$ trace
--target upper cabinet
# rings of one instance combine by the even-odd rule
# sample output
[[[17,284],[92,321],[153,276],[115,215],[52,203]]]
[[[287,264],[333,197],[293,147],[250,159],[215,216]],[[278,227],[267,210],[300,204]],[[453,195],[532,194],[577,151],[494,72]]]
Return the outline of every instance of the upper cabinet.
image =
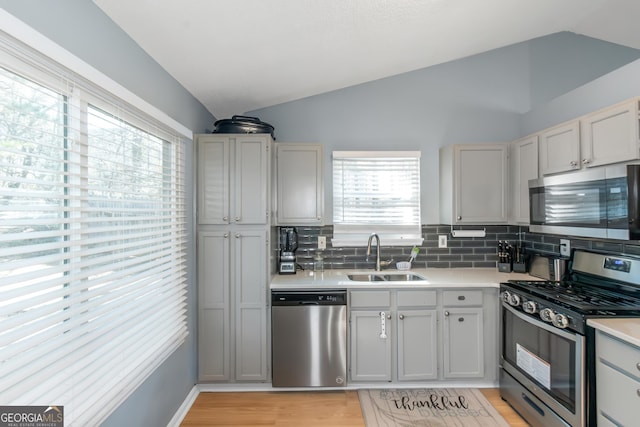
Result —
[[[539,133],[539,150],[540,171],[542,175],[546,175],[611,164],[636,160],[640,159],[639,99],[635,98],[581,117],[577,119],[545,130]]]
[[[639,159],[639,125],[638,100],[634,99],[588,115],[581,120],[582,126],[582,141],[583,155],[582,162],[585,167],[592,167]]]
[[[539,134],[540,154],[540,172],[544,175],[575,170],[580,168],[580,123],[577,119],[543,131]]]
[[[507,211],[508,189],[508,144],[493,144],[450,145],[440,149],[440,221],[444,224],[475,224],[506,223],[508,219]]]
[[[276,143],[276,209],[275,216],[277,225],[321,225],[323,221],[323,154],[322,145],[307,143]]]
[[[529,203],[528,182],[529,180],[538,178],[538,136],[534,135],[512,142],[510,146],[509,168],[510,172],[510,196],[511,208],[509,214],[509,222],[513,224],[529,224]]]
[[[203,134],[196,136],[197,144],[198,182],[198,224],[269,224],[269,181],[271,136],[264,134]]]

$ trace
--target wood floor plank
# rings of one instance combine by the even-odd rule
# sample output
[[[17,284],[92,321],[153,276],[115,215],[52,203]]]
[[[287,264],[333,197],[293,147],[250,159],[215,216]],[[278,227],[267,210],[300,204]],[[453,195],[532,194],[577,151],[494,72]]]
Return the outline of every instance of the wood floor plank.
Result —
[[[364,427],[364,421],[360,407],[357,391],[347,390],[343,391],[334,391],[286,392],[282,391],[264,392],[206,392],[200,393],[180,426],[184,427],[229,426],[269,426],[292,427],[306,426],[315,427],[335,426],[342,427]],[[484,395],[512,427],[528,427],[527,423],[505,402],[500,398],[498,389],[481,389]]]

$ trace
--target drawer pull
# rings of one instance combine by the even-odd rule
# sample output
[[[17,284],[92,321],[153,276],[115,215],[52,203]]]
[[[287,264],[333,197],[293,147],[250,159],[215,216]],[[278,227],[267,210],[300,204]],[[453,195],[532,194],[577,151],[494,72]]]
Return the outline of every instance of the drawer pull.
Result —
[[[464,322],[464,318],[462,317],[461,317],[457,320],[460,322]]]
[[[640,398],[640,389],[637,389],[637,394]]]
[[[461,296],[458,296],[458,300],[461,301],[463,301],[467,298],[463,295],[459,295]]]
[[[640,371],[640,362],[636,364],[636,368]]]

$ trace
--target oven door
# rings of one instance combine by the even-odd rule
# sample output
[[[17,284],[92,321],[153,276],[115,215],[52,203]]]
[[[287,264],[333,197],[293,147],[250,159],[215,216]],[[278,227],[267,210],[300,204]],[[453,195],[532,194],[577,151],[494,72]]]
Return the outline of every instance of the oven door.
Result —
[[[504,302],[502,306],[501,339],[501,360],[502,368],[559,416],[572,426],[584,426],[584,408],[585,396],[583,387],[584,381],[584,337],[578,334],[559,329],[516,310]]]

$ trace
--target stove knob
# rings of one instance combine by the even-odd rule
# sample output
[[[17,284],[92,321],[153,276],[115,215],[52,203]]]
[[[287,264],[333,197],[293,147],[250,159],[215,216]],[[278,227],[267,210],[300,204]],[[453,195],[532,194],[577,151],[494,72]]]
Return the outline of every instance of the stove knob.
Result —
[[[543,321],[548,322],[553,322],[553,320],[555,316],[555,314],[552,309],[548,308],[545,308],[540,311],[540,317]]]
[[[519,306],[521,302],[521,298],[519,295],[515,294],[511,294],[508,303],[512,306]]]
[[[523,305],[523,310],[527,313],[533,314],[537,313],[538,309],[538,304],[534,301],[529,301],[531,300],[523,302],[522,307]]]
[[[502,293],[502,298],[503,302],[508,303],[511,297],[511,293],[508,291],[506,291]]]
[[[568,327],[569,325],[569,320],[567,316],[563,314],[556,314],[553,319],[553,325],[559,328],[564,329]]]

